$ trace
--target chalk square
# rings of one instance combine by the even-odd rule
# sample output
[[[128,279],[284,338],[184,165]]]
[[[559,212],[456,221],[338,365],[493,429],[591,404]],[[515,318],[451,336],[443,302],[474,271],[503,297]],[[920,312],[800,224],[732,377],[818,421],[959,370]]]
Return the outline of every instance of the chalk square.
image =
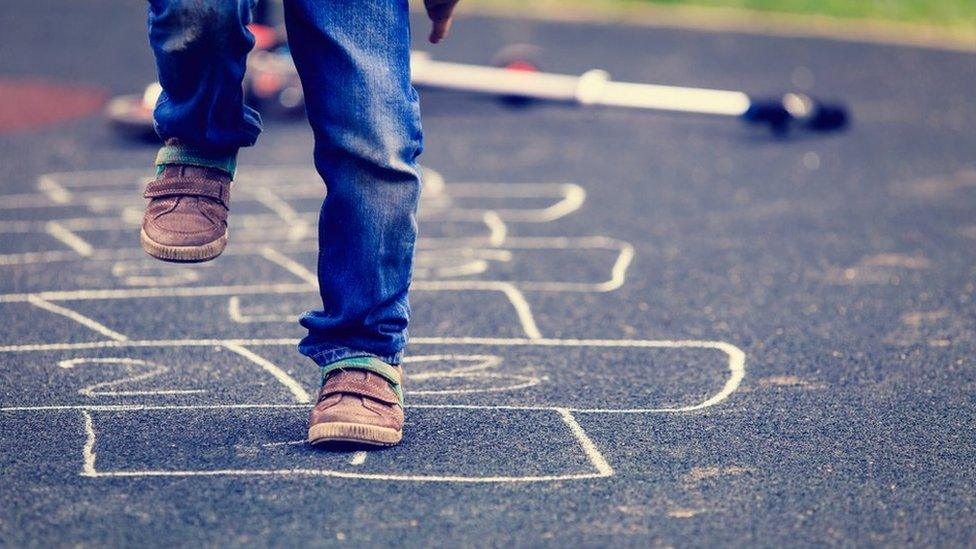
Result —
[[[257,403],[271,405],[308,402],[318,383],[318,369],[289,345],[292,360],[273,364],[264,358],[264,351],[214,341],[210,344],[182,346],[165,342],[149,346],[138,344],[121,348],[98,347],[64,350],[47,350],[0,353],[4,368],[0,369],[0,384],[7,390],[0,401],[4,409],[60,409],[108,406],[117,407],[196,406]]]
[[[358,464],[349,453],[315,450],[304,442],[306,409],[300,406],[271,409],[198,408],[83,412],[86,434],[82,475],[94,477],[169,477],[214,476],[329,477],[370,480],[436,482],[522,482],[568,480],[609,476],[613,472],[571,415],[559,410],[435,409],[411,410],[402,444],[369,455]]]

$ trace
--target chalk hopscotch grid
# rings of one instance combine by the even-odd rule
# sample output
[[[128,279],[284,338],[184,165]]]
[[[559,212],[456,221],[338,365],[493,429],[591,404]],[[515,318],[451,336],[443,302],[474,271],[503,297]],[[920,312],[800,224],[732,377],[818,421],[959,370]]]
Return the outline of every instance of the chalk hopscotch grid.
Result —
[[[84,260],[114,260],[113,273],[126,275],[148,288],[47,291],[0,295],[0,303],[23,302],[73,321],[109,339],[99,342],[9,345],[0,347],[0,353],[19,353],[32,351],[197,346],[218,346],[243,357],[271,376],[290,392],[295,404],[139,405],[11,406],[0,408],[4,412],[80,410],[87,439],[82,450],[83,477],[207,476],[236,475],[322,476],[397,481],[454,482],[534,482],[609,477],[615,473],[573,414],[686,413],[708,408],[728,399],[744,378],[745,354],[736,346],[721,341],[654,340],[547,339],[541,334],[523,290],[546,292],[610,292],[622,286],[635,253],[632,244],[607,237],[510,237],[510,223],[548,223],[577,211],[585,201],[585,190],[573,183],[456,183],[446,192],[443,178],[433,170],[425,169],[425,198],[427,217],[433,221],[482,223],[487,236],[421,239],[417,249],[446,252],[446,260],[427,258],[430,268],[421,265],[420,272],[448,277],[415,280],[414,291],[487,291],[502,293],[514,309],[524,338],[414,337],[415,344],[571,347],[689,348],[720,350],[727,355],[729,375],[721,390],[697,405],[660,408],[590,409],[544,406],[487,406],[456,404],[419,404],[411,407],[498,410],[546,411],[558,414],[593,467],[593,471],[565,475],[511,476],[389,475],[321,469],[240,469],[188,471],[98,471],[95,467],[96,432],[91,412],[172,409],[308,408],[312,396],[286,372],[248,347],[296,344],[295,340],[253,339],[133,341],[96,321],[56,302],[212,295],[228,297],[228,317],[240,323],[283,321],[279,315],[245,316],[240,309],[240,295],[302,293],[317,290],[316,276],[284,252],[315,251],[312,218],[293,209],[287,199],[322,195],[321,186],[288,182],[318,180],[312,171],[287,167],[257,169],[250,178],[254,182],[275,183],[274,190],[258,186],[250,192],[251,198],[273,214],[243,214],[234,219],[248,230],[262,232],[269,244],[236,248],[228,254],[255,255],[279,266],[302,282],[218,286],[175,286],[182,281],[132,275],[122,260],[141,256],[141,251],[97,249],[83,238],[84,230],[120,230],[138,223],[139,211],[124,205],[116,217],[74,218],[41,222],[0,221],[0,232],[24,233],[45,232],[69,250],[0,255],[0,266]],[[522,281],[518,282],[449,278],[484,273],[487,258],[506,261],[513,249],[603,249],[617,252],[608,280],[597,282]],[[145,173],[129,169],[47,175],[38,179],[38,194],[7,195],[0,209],[83,205],[96,214],[111,210],[131,195],[89,189],[106,186],[105,181],[136,180]],[[556,202],[541,209],[474,209],[455,206],[455,198],[550,198]],[[452,359],[473,359],[480,364],[458,368],[438,375],[491,378],[492,357],[457,354]],[[176,394],[198,390],[173,390],[114,392],[89,390],[88,397],[103,394]],[[78,358],[61,362],[64,369],[84,361],[113,361],[135,364],[141,359],[120,357],[96,359]],[[540,379],[523,376],[513,390],[539,383]],[[363,464],[366,454],[356,453],[349,464]],[[283,235],[266,231],[270,227],[286,227]],[[460,266],[451,265],[452,258],[463,260]]]

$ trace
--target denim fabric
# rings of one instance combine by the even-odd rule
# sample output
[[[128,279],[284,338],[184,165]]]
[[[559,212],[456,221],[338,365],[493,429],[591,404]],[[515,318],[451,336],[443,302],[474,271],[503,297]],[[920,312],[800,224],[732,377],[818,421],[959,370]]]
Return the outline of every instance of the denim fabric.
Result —
[[[251,10],[256,0],[149,0],[149,38],[155,57],[160,84],[163,88],[154,113],[156,131],[163,139],[178,138],[183,145],[206,149],[215,155],[235,155],[240,147],[252,145],[261,131],[261,122],[258,113],[244,104],[241,82],[245,71],[246,56],[254,44],[254,36],[245,28],[251,19]]]
[[[289,45],[302,80],[308,117],[315,138],[314,163],[328,187],[319,222],[318,275],[323,308],[304,313],[298,321],[309,331],[298,349],[322,366],[350,357],[373,356],[391,364],[399,364],[406,341],[409,312],[408,294],[417,229],[416,213],[421,183],[416,160],[423,147],[417,94],[410,83],[409,64],[410,35],[407,0],[284,0]],[[164,91],[156,110],[157,130],[163,138],[175,137],[195,148],[221,152],[252,144],[261,126],[257,114],[242,104],[240,89],[245,57],[254,40],[246,29],[252,0],[150,0],[150,35]]]

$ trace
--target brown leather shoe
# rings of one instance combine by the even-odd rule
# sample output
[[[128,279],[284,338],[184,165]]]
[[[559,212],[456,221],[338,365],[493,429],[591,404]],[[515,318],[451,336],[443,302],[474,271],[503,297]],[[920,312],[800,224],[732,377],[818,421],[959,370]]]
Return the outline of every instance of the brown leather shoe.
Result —
[[[404,420],[402,390],[402,369],[398,366],[394,367],[374,358],[354,358],[341,361],[323,368],[324,383],[319,393],[317,404],[310,414],[309,422],[308,443],[315,444],[330,442],[350,442],[382,446],[394,445],[401,440]]]
[[[153,181],[147,184],[144,196],[150,200],[144,215],[141,234],[141,245],[148,254],[161,260],[177,262],[198,262],[214,259],[222,253],[227,243],[227,221],[231,182],[230,175],[219,169],[189,165],[171,164],[165,165],[161,174]]]

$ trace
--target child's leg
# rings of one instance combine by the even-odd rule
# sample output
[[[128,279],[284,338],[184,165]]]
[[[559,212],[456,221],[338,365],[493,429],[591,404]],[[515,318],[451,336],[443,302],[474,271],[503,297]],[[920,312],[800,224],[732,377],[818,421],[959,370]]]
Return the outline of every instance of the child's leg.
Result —
[[[410,38],[407,0],[285,0],[285,14],[291,49],[304,86],[308,116],[315,135],[315,164],[327,186],[327,196],[320,212],[318,274],[324,309],[305,313],[299,322],[309,330],[299,348],[323,367],[349,357],[373,356],[389,364],[398,364],[407,336],[409,286],[417,227],[415,215],[421,187],[416,159],[423,148],[417,96],[409,81]]]
[[[217,257],[226,247],[228,204],[238,148],[253,144],[260,130],[260,119],[256,112],[244,105],[242,87],[247,54],[254,45],[254,38],[247,29],[254,0],[149,0],[149,34],[163,91],[154,112],[156,130],[166,143],[156,157],[157,178],[146,186],[145,198],[150,199],[143,220],[140,240],[144,251],[157,258],[170,261],[205,261]]]
[[[214,167],[233,167],[233,160],[239,147],[253,145],[260,131],[260,117],[255,111],[244,105],[242,84],[247,54],[254,45],[254,37],[247,29],[254,0],[150,0],[148,21],[150,43],[154,52],[160,84],[163,89],[154,113],[156,130],[164,141],[177,139],[183,149],[183,155],[199,162],[212,160]],[[164,148],[160,157],[167,163],[180,152]]]

